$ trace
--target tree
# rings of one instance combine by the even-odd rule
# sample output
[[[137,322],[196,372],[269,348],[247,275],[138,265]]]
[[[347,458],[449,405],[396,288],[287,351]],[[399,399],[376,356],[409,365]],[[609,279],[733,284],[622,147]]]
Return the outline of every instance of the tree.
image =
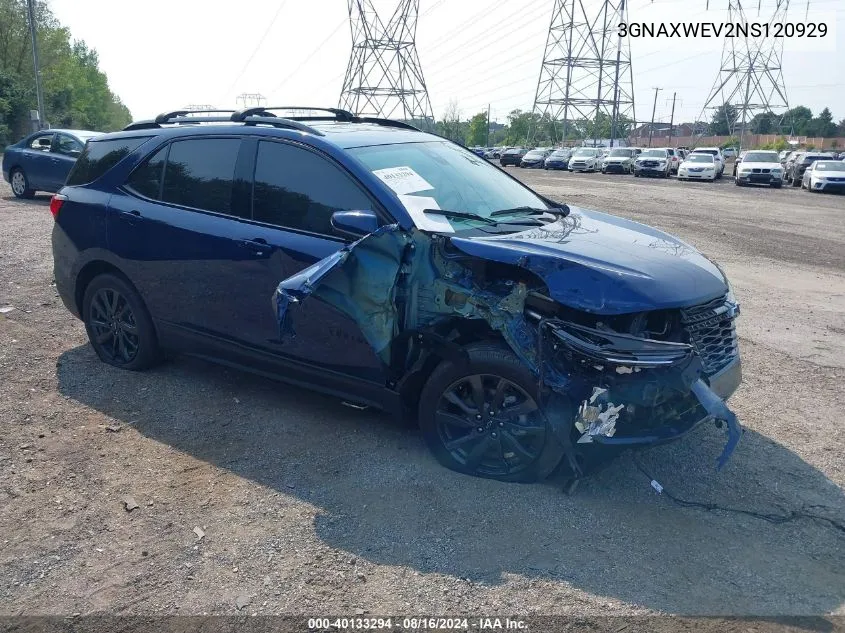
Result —
[[[487,111],[475,115],[470,119],[465,143],[469,146],[475,146],[486,145],[488,133],[488,128]]]
[[[796,106],[785,113],[783,119],[783,123],[787,130],[796,135],[807,135],[807,125],[812,121],[812,110],[803,106]]]
[[[772,133],[775,127],[776,117],[772,112],[766,112],[755,115],[750,122],[751,133],[755,134],[768,134]]]
[[[82,41],[73,41],[68,30],[60,25],[44,0],[35,0],[35,11],[45,112],[41,116],[53,125],[107,131],[119,130],[132,120],[129,111],[109,88],[106,75],[99,69],[97,53]],[[0,84],[0,142],[7,143],[18,139],[30,131],[29,110],[36,108],[34,77],[26,0],[0,0]]]
[[[710,125],[710,134],[716,136],[726,136],[731,134],[738,115],[736,106],[729,104],[723,104],[715,109]]]
[[[437,132],[441,135],[451,140],[463,143],[464,139],[464,135],[462,132],[461,114],[456,100],[452,99],[449,102],[441,121],[437,123]]]
[[[507,138],[507,144],[515,145],[527,143],[529,133],[532,120],[532,114],[518,109],[509,112],[508,119],[509,124]]]

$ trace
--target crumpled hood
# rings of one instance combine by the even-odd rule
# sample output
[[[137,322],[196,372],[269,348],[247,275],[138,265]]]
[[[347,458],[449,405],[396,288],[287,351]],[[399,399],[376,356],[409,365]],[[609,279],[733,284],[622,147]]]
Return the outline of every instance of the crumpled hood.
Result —
[[[468,255],[523,267],[537,275],[545,282],[552,298],[564,305],[599,314],[616,314],[696,305],[724,295],[729,288],[718,267],[688,244],[666,233],[639,223],[595,211],[571,207],[569,215],[545,226],[503,236],[451,238],[452,245]]]

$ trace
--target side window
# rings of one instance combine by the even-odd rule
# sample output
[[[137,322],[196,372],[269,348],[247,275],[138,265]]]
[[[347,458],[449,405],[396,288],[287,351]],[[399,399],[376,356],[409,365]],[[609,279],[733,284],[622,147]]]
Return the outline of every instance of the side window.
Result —
[[[68,175],[66,184],[70,186],[79,185],[90,183],[104,174],[150,137],[125,137],[108,140],[91,140],[87,142],[81,155],[76,162]]]
[[[66,134],[58,133],[54,146],[54,151],[57,153],[72,157],[78,157],[82,152],[84,145],[77,139]]]
[[[130,175],[126,183],[127,188],[143,196],[156,200],[160,199],[161,187],[165,163],[167,158],[168,146],[164,146],[147,159],[137,168]]]
[[[261,141],[258,146],[253,195],[253,220],[326,235],[332,235],[331,216],[337,210],[368,210],[372,208],[372,202],[353,180],[339,168],[315,153],[289,144]]]
[[[162,201],[184,206],[227,214],[231,214],[234,172],[241,140],[237,138],[209,138],[176,141],[171,144],[164,173],[164,182],[162,192]]]
[[[49,152],[52,144],[53,134],[52,134],[41,135],[34,138],[29,144],[30,149]]]

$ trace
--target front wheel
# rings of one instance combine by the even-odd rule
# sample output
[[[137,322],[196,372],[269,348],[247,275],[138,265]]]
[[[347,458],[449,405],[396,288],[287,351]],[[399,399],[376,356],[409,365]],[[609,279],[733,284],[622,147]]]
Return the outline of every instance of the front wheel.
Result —
[[[104,274],[95,278],[88,284],[83,297],[82,314],[89,340],[99,358],[105,363],[127,370],[143,370],[155,365],[161,356],[152,320],[139,294],[125,279],[112,274]]]
[[[10,182],[13,194],[18,198],[25,199],[29,199],[34,198],[35,190],[31,189],[27,178],[23,170],[19,168],[11,170],[10,178]]]
[[[476,344],[467,348],[468,362],[460,366],[445,360],[433,371],[420,396],[419,419],[423,436],[428,446],[440,463],[448,468],[466,474],[511,482],[533,482],[547,477],[561,461],[565,451],[541,410],[537,390],[537,380],[523,363],[507,348],[490,344]]]

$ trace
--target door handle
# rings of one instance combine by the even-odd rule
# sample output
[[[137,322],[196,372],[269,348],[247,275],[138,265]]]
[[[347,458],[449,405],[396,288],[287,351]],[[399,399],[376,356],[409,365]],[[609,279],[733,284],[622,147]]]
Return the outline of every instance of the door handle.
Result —
[[[128,223],[132,224],[136,224],[142,217],[141,213],[137,210],[133,210],[129,211],[121,211],[121,217],[128,221]]]
[[[243,240],[240,242],[240,246],[249,250],[258,256],[263,255],[265,251],[269,249],[269,246],[266,240],[262,238],[256,238],[248,240]]]

